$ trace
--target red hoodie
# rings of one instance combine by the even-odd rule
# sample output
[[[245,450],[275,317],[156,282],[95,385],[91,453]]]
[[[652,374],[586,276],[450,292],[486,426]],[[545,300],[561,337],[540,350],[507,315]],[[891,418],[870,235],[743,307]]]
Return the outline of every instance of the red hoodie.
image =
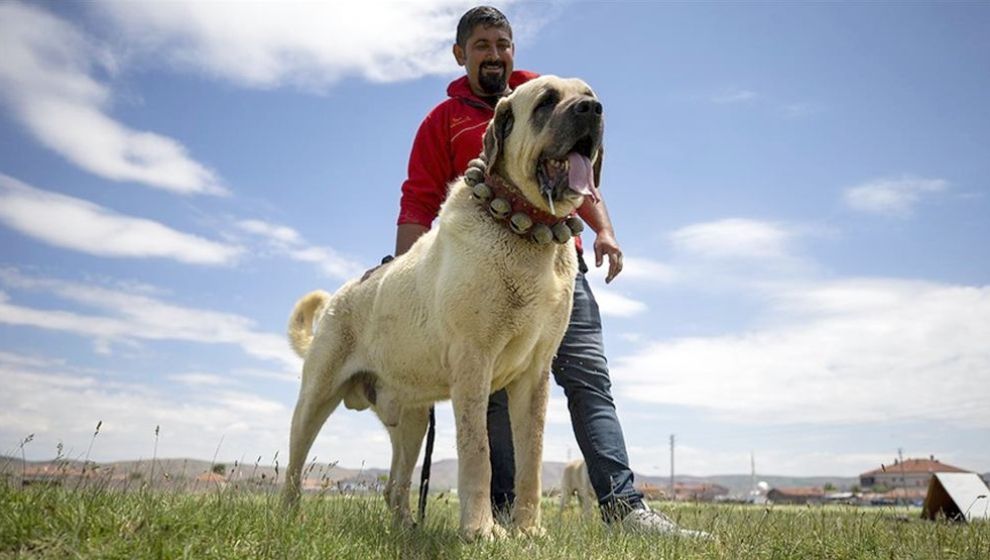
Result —
[[[488,123],[494,115],[494,109],[472,92],[466,75],[450,83],[447,90],[449,98],[434,108],[423,121],[416,135],[410,156],[407,179],[403,184],[398,225],[411,223],[429,227],[438,214],[440,206],[447,194],[447,186],[466,171],[468,162],[478,157],[482,150],[482,138]],[[539,75],[531,72],[513,71],[509,79],[509,87],[513,89]]]

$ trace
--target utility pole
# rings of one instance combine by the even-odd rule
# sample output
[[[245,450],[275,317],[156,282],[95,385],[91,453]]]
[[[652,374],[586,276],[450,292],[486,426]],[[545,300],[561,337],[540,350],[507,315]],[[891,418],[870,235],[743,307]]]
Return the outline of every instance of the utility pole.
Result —
[[[902,493],[903,502],[906,506],[910,504],[907,494],[907,490],[905,472],[903,454],[902,448],[898,447],[898,454],[900,466]]]
[[[671,500],[676,500],[675,485],[675,462],[674,458],[675,450],[675,435],[671,433],[670,438],[670,455],[671,459],[670,478],[670,492]]]
[[[751,449],[751,494],[754,495],[757,493],[756,471],[755,468],[755,454]]]

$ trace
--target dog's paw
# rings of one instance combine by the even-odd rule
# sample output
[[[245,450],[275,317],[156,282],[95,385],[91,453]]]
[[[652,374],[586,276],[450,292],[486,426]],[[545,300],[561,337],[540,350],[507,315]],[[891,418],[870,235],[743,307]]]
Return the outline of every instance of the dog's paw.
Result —
[[[477,527],[462,528],[460,532],[462,539],[468,542],[483,541],[490,541],[507,538],[508,534],[505,528],[490,521],[488,524]]]
[[[395,512],[392,517],[393,527],[401,529],[411,529],[416,527],[416,520],[407,512]]]
[[[541,538],[546,536],[546,530],[542,526],[534,525],[524,527],[520,526],[514,527],[513,534],[514,536],[522,538]]]

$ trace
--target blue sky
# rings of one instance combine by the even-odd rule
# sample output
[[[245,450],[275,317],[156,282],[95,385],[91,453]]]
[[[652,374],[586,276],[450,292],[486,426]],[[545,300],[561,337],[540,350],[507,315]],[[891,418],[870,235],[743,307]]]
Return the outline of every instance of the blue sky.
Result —
[[[608,287],[598,271],[591,278],[603,311],[614,392],[634,470],[651,474],[669,473],[668,436],[678,434],[677,471],[687,474],[748,472],[751,451],[762,474],[859,474],[897,456],[929,456],[979,472],[990,470],[986,436],[990,423],[990,104],[990,6],[983,4],[684,4],[555,2],[499,4],[514,23],[517,68],[584,78],[606,106],[606,157],[602,189],[628,260],[624,273]],[[101,461],[151,456],[159,425],[158,456],[253,460],[284,455],[300,365],[285,340],[285,322],[296,298],[314,288],[333,290],[392,250],[399,193],[415,128],[459,72],[449,51],[456,20],[470,4],[451,2],[392,4],[97,3],[0,3],[0,451],[14,452],[29,433],[26,456],[50,459],[60,441],[71,456],[84,455],[98,421],[104,422],[90,457]],[[313,449],[318,461],[387,466],[387,435],[371,414],[341,411],[332,416]],[[556,386],[551,397],[545,459],[562,460],[578,456],[562,393]],[[454,457],[452,416],[448,404],[439,406],[437,458]]]

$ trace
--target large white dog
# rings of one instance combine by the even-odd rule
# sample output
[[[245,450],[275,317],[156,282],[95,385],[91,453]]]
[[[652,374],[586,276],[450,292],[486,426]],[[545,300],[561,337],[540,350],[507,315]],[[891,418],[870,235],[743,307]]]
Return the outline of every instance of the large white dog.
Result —
[[[411,523],[409,504],[410,478],[420,449],[431,403],[451,398],[456,422],[461,534],[468,539],[491,537],[496,530],[490,506],[490,469],[486,422],[487,401],[493,390],[508,389],[516,465],[514,526],[523,533],[539,533],[542,447],[550,364],[569,322],[577,263],[572,235],[580,231],[580,221],[572,215],[588,196],[596,202],[603,122],[601,106],[592,90],[581,80],[545,76],[527,83],[499,102],[484,137],[484,153],[461,178],[451,184],[437,224],[407,252],[363,279],[349,282],[332,295],[316,291],[299,300],[288,325],[291,344],[305,359],[300,392],[292,420],[289,462],[283,496],[290,506],[299,499],[302,467],[319,429],[342,400],[348,408],[373,408],[388,429],[394,454],[385,498],[400,522]]]

